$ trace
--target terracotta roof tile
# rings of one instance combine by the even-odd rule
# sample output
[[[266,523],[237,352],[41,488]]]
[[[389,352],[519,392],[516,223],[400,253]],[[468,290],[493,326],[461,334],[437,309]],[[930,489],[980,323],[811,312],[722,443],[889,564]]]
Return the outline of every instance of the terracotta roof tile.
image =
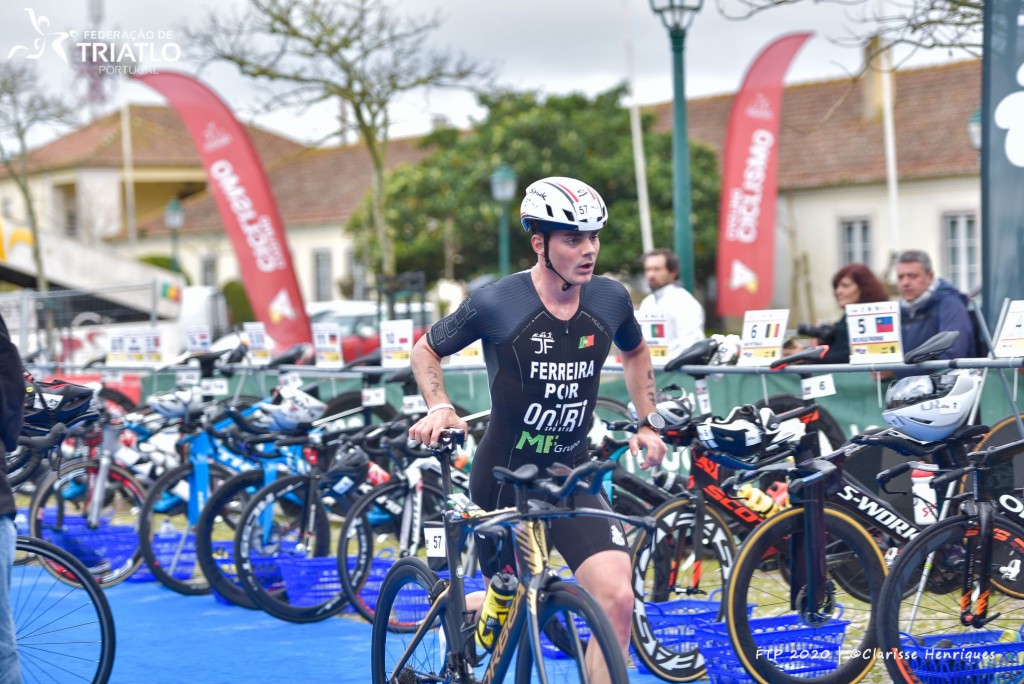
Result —
[[[282,219],[288,227],[345,222],[361,204],[371,188],[372,167],[369,155],[364,145],[353,145],[307,150],[271,168],[268,172],[268,178]],[[187,218],[183,231],[188,232],[202,232],[220,229],[222,225],[215,201],[205,190],[182,202]],[[404,138],[389,141],[387,157],[387,169],[405,163],[415,163],[427,155],[430,151],[418,148],[419,138]],[[161,214],[140,222],[139,230],[153,237],[166,231]]]
[[[778,185],[783,190],[878,182],[885,178],[882,120],[863,120],[863,82],[846,79],[791,85],[784,90]],[[895,122],[898,172],[902,179],[977,174],[979,157],[966,136],[966,121],[980,103],[981,61],[969,61],[897,72],[894,80]],[[346,221],[369,192],[372,172],[368,152],[360,145],[308,150],[275,165],[268,160],[269,178],[284,223],[290,227]],[[690,137],[713,147],[720,155],[733,94],[689,100],[688,119]],[[186,200],[186,231],[219,230],[220,219],[213,199],[205,191]],[[389,143],[388,167],[420,160],[429,153],[417,147],[418,138],[396,139]],[[671,131],[672,104],[665,103],[647,108],[655,117],[654,130]],[[158,235],[165,231],[162,216],[153,216],[139,226],[149,235]],[[173,155],[175,146],[191,150],[191,141],[166,144],[166,155]],[[100,135],[91,130],[90,139]]]
[[[795,189],[878,182],[886,177],[882,119],[865,120],[862,115],[864,104],[864,81],[841,79],[792,85],[785,88],[781,120],[778,183],[779,189]],[[897,172],[902,179],[978,174],[979,165],[978,152],[971,147],[966,131],[968,118],[981,104],[981,64],[978,59],[922,68],[897,71],[893,80]],[[721,153],[733,94],[689,100],[687,108],[689,135]],[[663,103],[647,109],[655,115],[654,130],[672,130],[672,103]]]
[[[199,167],[201,161],[185,125],[173,110],[164,106],[131,105],[129,113],[132,133],[132,154],[134,166],[141,168],[168,167]],[[30,152],[30,172],[68,168],[95,167],[118,167],[122,165],[122,151],[120,110],[108,115]],[[265,165],[271,165],[306,148],[304,145],[257,127],[245,126]]]

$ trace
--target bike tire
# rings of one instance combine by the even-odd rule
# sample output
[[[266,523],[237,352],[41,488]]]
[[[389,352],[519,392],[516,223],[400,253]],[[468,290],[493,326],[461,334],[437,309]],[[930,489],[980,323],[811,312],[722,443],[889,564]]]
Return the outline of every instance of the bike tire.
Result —
[[[441,602],[431,622],[421,626],[428,613],[438,580],[437,576],[420,558],[406,558],[400,560],[393,566],[382,584],[377,603],[371,638],[371,683],[376,684],[387,684],[391,682],[459,682],[473,684],[473,677],[466,679],[451,671],[447,645],[456,642],[451,636],[458,627],[453,625],[447,611],[447,596],[442,596],[435,600]],[[406,651],[410,651],[410,656],[402,672],[396,674],[393,670],[398,661]]]
[[[529,682],[535,670],[550,684],[587,681],[585,654],[596,643],[599,647],[611,682],[628,682],[628,676],[623,651],[604,612],[583,588],[573,583],[556,581],[548,585],[539,601],[538,612],[538,626],[541,633],[553,636],[550,657],[535,653],[528,629],[521,634],[516,663],[516,682]]]
[[[340,534],[337,554],[338,572],[345,598],[360,615],[372,623],[374,618],[377,592],[381,581],[394,561],[408,553],[400,548],[400,532],[414,522],[405,520],[406,513],[413,514],[409,483],[401,480],[394,480],[375,487],[357,499],[348,512]],[[427,523],[440,523],[445,509],[445,498],[440,488],[422,482],[423,504],[419,521],[421,529]],[[416,529],[417,557],[426,559],[425,546],[422,532]]]
[[[195,465],[188,462],[161,475],[151,487],[139,516],[139,540],[141,553],[149,571],[156,580],[173,591],[185,595],[204,595],[210,593],[210,585],[196,560],[195,539],[195,524],[190,520],[189,498],[196,495],[206,499],[207,493],[195,491],[196,486],[208,487],[213,491],[233,475],[233,471],[218,463],[209,463],[209,483],[195,483]]]
[[[636,598],[632,617],[631,640],[637,660],[662,680],[672,682],[688,682],[705,677],[705,663],[692,639],[680,639],[683,629],[679,624],[690,616],[715,620],[721,618],[720,594],[725,587],[736,557],[736,543],[727,523],[717,511],[705,506],[704,514],[701,561],[698,566],[693,542],[696,523],[696,500],[688,498],[676,498],[663,504],[649,514],[655,521],[653,552],[650,531],[640,528],[631,550],[633,587],[642,587],[642,595]],[[672,568],[681,539],[684,551],[680,568]]]
[[[234,556],[239,582],[250,599],[264,611],[282,620],[301,623],[318,621],[332,616],[344,608],[344,602],[311,600],[286,585],[280,563],[295,560],[326,558],[334,546],[331,539],[331,527],[323,501],[317,492],[314,499],[312,540],[301,527],[301,519],[310,486],[315,486],[312,478],[303,474],[279,479],[263,488],[255,495],[243,511],[234,544]],[[273,519],[268,528],[262,521],[264,514]],[[343,595],[339,585],[333,595]]]
[[[23,684],[39,684],[43,682],[78,681],[106,684],[110,677],[116,654],[116,633],[113,613],[101,588],[84,565],[70,553],[41,539],[19,536],[16,542],[16,556],[11,576],[10,599]]]
[[[995,515],[990,537],[993,554],[991,566],[983,569],[979,562],[966,562],[967,544],[974,551],[981,540],[977,518],[964,515],[937,522],[905,546],[897,557],[883,586],[877,620],[879,649],[892,682],[935,682],[939,676],[950,681],[962,670],[962,677],[976,676],[990,682],[1018,682],[1022,671],[1019,659],[1022,652],[1019,635],[1024,607],[1024,579],[1016,571],[1024,562],[1024,527],[1002,515]],[[968,581],[973,588],[981,571],[989,572],[996,590],[987,594],[988,623],[982,626],[965,626],[962,620],[961,587],[968,567],[973,572]],[[936,573],[951,575],[954,588],[941,595],[925,591],[919,598],[916,590],[922,578]],[[941,676],[935,671],[943,667]]]
[[[144,506],[146,491],[132,473],[116,464],[110,466],[106,493],[100,514],[100,526],[92,530],[86,522],[91,484],[98,479],[99,463],[89,458],[66,462],[56,473],[51,473],[37,489],[31,501],[28,514],[30,535],[50,542],[70,552],[83,562],[102,587],[114,586],[127,579],[143,562],[138,539],[138,513]]]
[[[38,471],[44,459],[42,452],[27,446],[22,446],[6,454],[5,461],[6,475],[11,488],[15,489],[32,478]]]
[[[258,609],[257,604],[250,599],[237,580],[237,571],[234,559],[234,537],[240,525],[240,517],[249,501],[265,484],[265,476],[262,470],[255,469],[237,473],[212,492],[200,515],[195,531],[196,559],[212,591],[228,603],[250,609]]]
[[[781,573],[778,562],[765,560],[777,550],[788,550],[794,534],[803,533],[804,508],[791,508],[774,514],[751,532],[740,547],[728,586],[724,608],[731,648],[742,670],[760,684],[799,684],[813,673],[818,684],[853,684],[861,680],[874,664],[877,639],[873,606],[841,592],[842,586],[830,579],[827,583],[830,603],[820,611],[831,610],[813,629],[802,614],[792,609],[790,603],[790,573]],[[881,553],[868,532],[854,519],[842,511],[825,507],[825,544],[828,549],[827,570],[834,564],[860,563],[875,597],[879,596],[886,569]],[[838,658],[838,666],[832,661],[814,656]],[[785,564],[786,552],[776,555]],[[705,656],[710,661],[714,655],[706,651]],[[763,630],[774,629],[775,637]],[[808,540],[806,549],[814,548]]]

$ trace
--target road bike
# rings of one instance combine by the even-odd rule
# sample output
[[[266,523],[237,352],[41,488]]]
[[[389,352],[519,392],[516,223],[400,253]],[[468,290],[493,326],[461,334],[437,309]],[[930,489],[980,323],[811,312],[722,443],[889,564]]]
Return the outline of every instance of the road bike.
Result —
[[[519,581],[506,618],[490,654],[477,650],[475,620],[467,620],[464,580],[454,571],[444,580],[420,558],[411,557],[398,560],[383,582],[377,604],[371,649],[371,671],[374,684],[390,682],[498,682],[514,665],[516,681],[528,681],[534,671],[543,682],[587,681],[587,656],[596,646],[600,652],[589,656],[602,662],[614,682],[627,682],[625,661],[605,615],[589,595],[577,585],[563,580],[549,560],[545,521],[570,515],[597,515],[626,521],[644,527],[651,521],[601,509],[575,509],[571,495],[581,486],[595,493],[601,488],[600,475],[615,465],[590,461],[574,469],[555,465],[542,477],[535,465],[527,464],[515,471],[499,467],[494,469],[494,478],[515,488],[516,506],[486,513],[470,505],[455,505],[447,514],[432,546],[452,568],[458,567],[462,542],[470,533],[505,538],[515,545]],[[450,450],[461,439],[460,431],[445,431],[437,451],[441,463],[443,490],[450,494]]]
[[[109,680],[116,652],[116,636],[113,614],[101,587],[87,567],[68,551],[37,538],[18,535],[14,564],[11,570],[10,599],[22,679],[27,684],[40,684],[59,681],[78,681],[104,684]],[[29,448],[46,451],[59,444],[66,433],[65,425],[58,423],[45,435],[19,438],[19,443]]]
[[[950,503],[957,513],[935,523],[900,550],[881,589],[877,619],[878,650],[892,679],[905,682],[955,681],[1020,682],[1024,677],[1024,645],[1021,634],[1024,617],[1024,503],[1019,492],[991,493],[988,480],[992,468],[1024,451],[1024,439],[971,453],[966,466],[938,471],[930,484],[938,493],[967,476],[971,486]],[[939,594],[928,590],[937,581],[947,588]]]

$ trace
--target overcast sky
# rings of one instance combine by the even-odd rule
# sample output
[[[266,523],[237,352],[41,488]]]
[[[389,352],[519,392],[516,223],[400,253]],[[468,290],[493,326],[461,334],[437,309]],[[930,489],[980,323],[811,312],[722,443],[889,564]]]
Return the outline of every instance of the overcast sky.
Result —
[[[628,78],[627,42],[632,45],[636,100],[642,104],[669,101],[672,96],[671,53],[668,34],[645,0],[392,0],[399,11],[421,17],[439,12],[443,23],[432,39],[436,45],[494,65],[498,84],[551,93],[581,91],[592,96]],[[747,68],[762,48],[782,34],[801,31],[815,32],[791,64],[787,84],[840,77],[856,71],[863,59],[858,49],[837,44],[864,27],[858,21],[865,11],[863,5],[813,4],[807,0],[795,6],[775,9],[743,21],[724,19],[712,1],[696,16],[686,41],[686,88],[688,98],[736,91]],[[11,0],[0,5],[0,58],[7,58],[12,48],[23,47],[15,53],[22,59],[33,50],[33,42],[40,37],[25,8],[50,21],[44,33],[90,30],[87,0]],[[172,2],[139,2],[135,0],[102,0],[102,30],[173,32],[155,41],[158,47],[183,38],[177,31],[187,23],[194,26],[213,7],[239,6],[242,0],[218,3],[183,0]],[[393,136],[419,134],[429,129],[431,115],[442,114],[460,126],[481,115],[471,95],[449,91],[410,94],[393,108]],[[202,80],[232,105],[241,119],[251,120],[259,97],[252,84],[224,65],[203,71]],[[255,122],[305,142],[317,139],[327,131],[333,111],[326,107],[299,115],[295,111],[257,117]],[[56,88],[70,88],[70,68],[57,57],[48,38],[47,50],[36,61],[42,75]],[[132,102],[160,103],[160,97],[141,84],[126,83],[118,94]],[[932,63],[965,56],[936,53],[915,55],[912,64]],[[169,66],[193,74],[194,65],[182,61]]]

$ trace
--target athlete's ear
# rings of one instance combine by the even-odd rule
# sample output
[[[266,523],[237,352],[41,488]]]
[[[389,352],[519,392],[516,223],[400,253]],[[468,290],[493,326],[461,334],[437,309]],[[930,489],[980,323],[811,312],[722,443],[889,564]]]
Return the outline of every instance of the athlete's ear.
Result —
[[[538,257],[543,258],[544,252],[544,240],[543,235],[539,232],[533,232],[531,235],[531,246],[533,250]]]

